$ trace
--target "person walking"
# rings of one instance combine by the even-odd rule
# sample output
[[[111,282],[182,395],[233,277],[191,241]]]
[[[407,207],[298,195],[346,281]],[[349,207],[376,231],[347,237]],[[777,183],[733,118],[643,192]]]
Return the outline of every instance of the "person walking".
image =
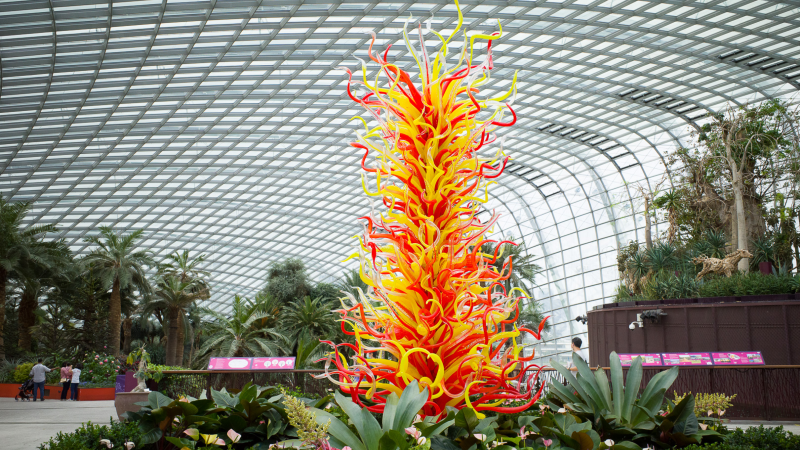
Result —
[[[41,401],[44,401],[44,387],[46,378],[46,374],[52,370],[42,364],[42,358],[38,358],[38,364],[36,364],[31,370],[30,374],[33,378],[34,387],[33,396],[33,401],[36,401],[36,397],[37,389],[41,390],[40,391],[40,395]]]
[[[61,397],[61,401],[66,401],[67,397],[70,387],[72,376],[72,368],[70,362],[63,362],[60,371],[60,381],[62,385]]]
[[[74,401],[78,401],[78,386],[80,382],[80,376],[83,366],[80,362],[76,367],[72,369],[72,375],[70,389],[71,395],[70,400]]]

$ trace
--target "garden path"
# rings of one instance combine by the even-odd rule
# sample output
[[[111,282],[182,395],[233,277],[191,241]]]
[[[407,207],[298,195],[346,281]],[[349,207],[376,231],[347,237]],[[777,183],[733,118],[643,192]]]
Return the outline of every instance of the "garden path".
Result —
[[[35,450],[42,443],[48,440],[59,432],[72,432],[84,423],[91,421],[98,424],[108,424],[111,417],[116,418],[116,412],[113,401],[90,401],[76,402],[53,400],[47,400],[43,402],[16,402],[11,398],[0,398],[0,443],[0,447],[4,450]]]

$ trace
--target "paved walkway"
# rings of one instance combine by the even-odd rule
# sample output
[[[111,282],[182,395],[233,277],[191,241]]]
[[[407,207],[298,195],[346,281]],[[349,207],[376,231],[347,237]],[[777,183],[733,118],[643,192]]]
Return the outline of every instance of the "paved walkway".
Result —
[[[800,421],[794,422],[772,421],[757,422],[755,421],[747,421],[733,420],[727,425],[729,429],[736,428],[742,428],[757,427],[760,425],[770,428],[779,426],[783,426],[784,430],[788,431],[796,435],[800,434]]]
[[[104,401],[62,402],[58,400],[51,400],[32,402],[15,402],[13,398],[0,398],[0,447],[4,450],[34,450],[59,432],[72,432],[78,428],[84,423],[90,421],[94,423],[107,425],[112,417],[116,420],[116,412],[113,401]]]

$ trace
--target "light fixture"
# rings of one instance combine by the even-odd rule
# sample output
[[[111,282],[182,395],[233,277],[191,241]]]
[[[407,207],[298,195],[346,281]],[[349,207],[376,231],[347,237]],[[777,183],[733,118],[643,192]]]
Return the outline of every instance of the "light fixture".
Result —
[[[651,323],[659,323],[661,317],[668,315],[661,309],[655,309],[653,310],[646,310],[641,313],[637,315],[637,320],[641,322],[645,319],[650,320]]]
[[[642,314],[637,314],[636,319],[636,321],[632,322],[629,326],[629,330],[634,330],[636,327],[637,324],[640,328],[644,327],[643,317],[642,319]]]
[[[586,325],[588,321],[588,317],[585,315],[581,315],[583,316],[579,316],[574,319],[577,322],[579,322],[585,325]]]

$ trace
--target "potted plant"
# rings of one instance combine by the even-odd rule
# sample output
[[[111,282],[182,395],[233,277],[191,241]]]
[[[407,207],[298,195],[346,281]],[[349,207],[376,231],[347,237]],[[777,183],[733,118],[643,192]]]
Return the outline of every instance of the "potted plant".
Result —
[[[118,416],[120,420],[125,419],[121,416],[128,411],[136,412],[141,408],[135,403],[140,402],[146,402],[150,391],[145,384],[147,379],[154,379],[158,382],[162,375],[160,372],[154,375],[149,369],[150,357],[144,346],[129,354],[127,358],[127,364],[132,365],[138,360],[138,365],[137,370],[134,375],[138,384],[131,392],[117,392],[115,398],[115,405]]]

